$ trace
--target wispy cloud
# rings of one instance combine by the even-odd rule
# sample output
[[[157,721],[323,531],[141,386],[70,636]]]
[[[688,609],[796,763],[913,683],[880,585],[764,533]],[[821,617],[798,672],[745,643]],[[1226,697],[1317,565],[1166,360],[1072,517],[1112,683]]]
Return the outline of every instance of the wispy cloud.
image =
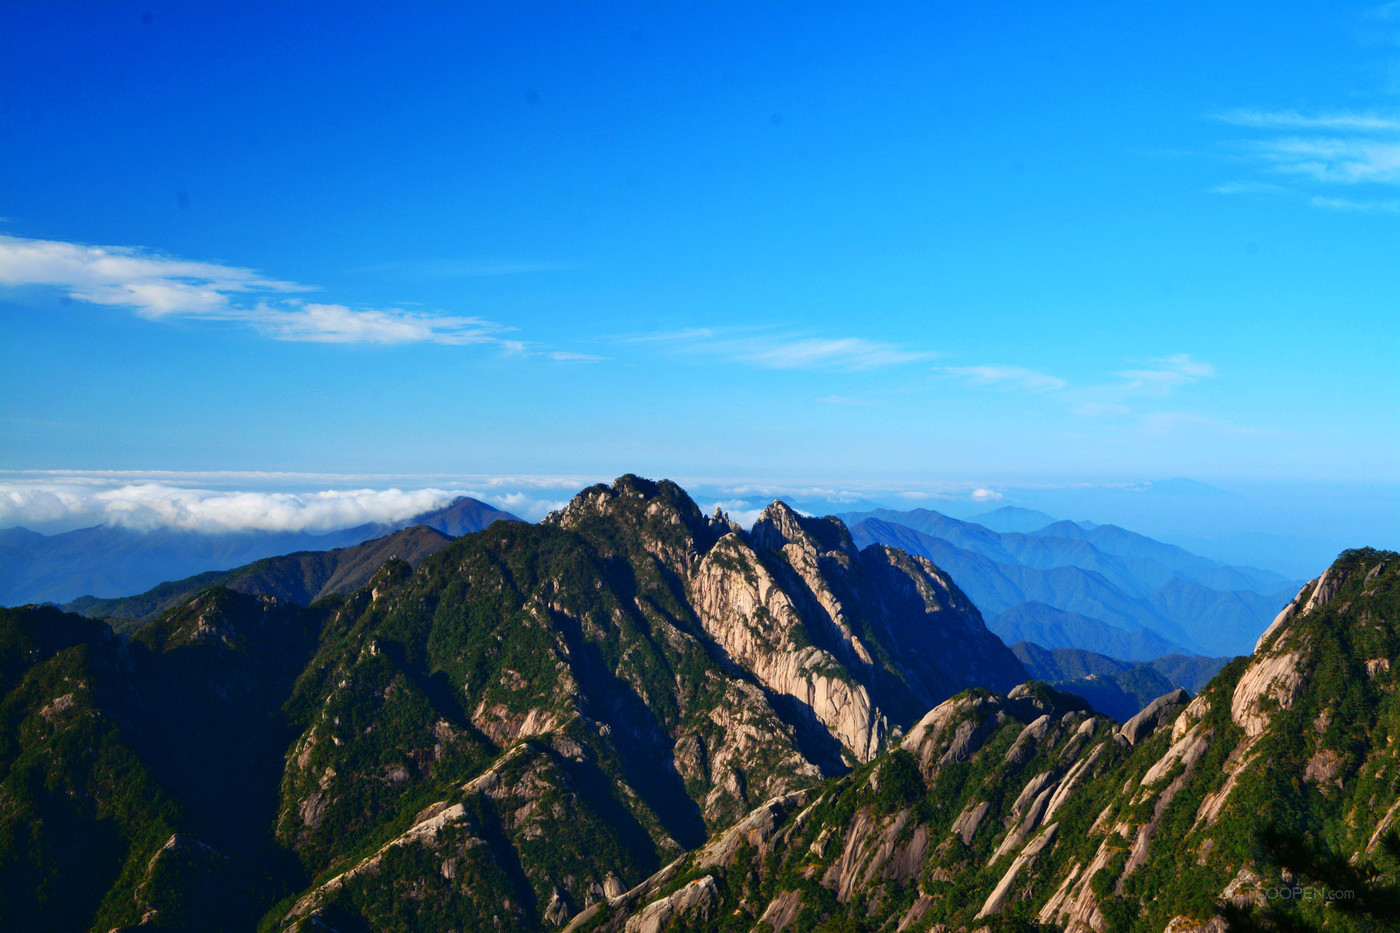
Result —
[[[547,354],[550,359],[557,362],[572,362],[589,363],[606,361],[608,357],[599,355],[576,352],[564,351],[552,351]]]
[[[127,306],[148,318],[177,314],[208,314],[228,310],[230,294],[303,292],[315,289],[298,284],[270,279],[252,270],[215,263],[191,262],[136,248],[87,246],[80,244],[0,235],[0,283],[11,285],[44,285],[61,287],[72,298],[98,304]]]
[[[1272,129],[1315,129],[1368,132],[1385,131],[1400,132],[1400,117],[1379,113],[1337,111],[1308,115],[1292,110],[1271,111],[1255,109],[1238,109],[1215,115],[1218,120],[1238,126]]]
[[[1015,388],[1038,392],[1052,391],[1064,388],[1068,383],[1064,379],[1019,366],[1003,365],[980,365],[960,367],[939,367],[938,371],[948,375],[964,378],[977,385]]]
[[[1113,380],[1074,388],[1060,394],[1072,414],[1080,418],[1133,419],[1140,421],[1148,416],[1141,412],[1139,403],[1148,399],[1163,399],[1181,388],[1216,376],[1216,369],[1208,362],[1198,360],[1185,352],[1138,361],[1138,367],[1112,372]]]
[[[524,342],[501,337],[508,328],[477,318],[426,314],[398,309],[354,309],[341,305],[290,302],[280,307],[261,302],[251,310],[232,309],[227,313],[210,316],[246,322],[274,339],[307,342],[398,344],[424,342],[454,345],[489,343],[511,352],[521,352],[526,348]]]
[[[164,528],[212,533],[244,531],[289,532],[322,532],[369,523],[394,523],[446,505],[465,494],[534,521],[566,503],[569,494],[587,483],[577,477],[460,477],[468,481],[409,488],[400,485],[291,491],[266,488],[267,483],[308,478],[326,483],[383,479],[376,477],[346,477],[329,474],[106,472],[60,471],[49,475],[35,474],[23,479],[13,475],[0,477],[0,527],[23,526],[61,529],[102,524],[140,530]]]
[[[1312,206],[1339,211],[1368,213],[1400,213],[1400,199],[1374,200],[1365,200],[1342,198],[1315,196],[1308,200]]]
[[[1208,192],[1215,194],[1230,195],[1265,195],[1287,193],[1288,189],[1278,184],[1263,182],[1246,182],[1232,181],[1213,186]]]
[[[1330,194],[1341,188],[1388,187],[1400,186],[1400,113],[1367,111],[1325,111],[1308,114],[1295,110],[1238,109],[1214,115],[1217,120],[1239,128],[1257,131],[1255,138],[1231,140],[1227,145],[1235,160],[1252,167],[1259,175],[1252,179],[1227,182],[1211,188],[1212,193],[1231,195],[1294,195],[1313,207],[1338,210],[1389,211],[1387,198],[1340,198]]]
[[[139,248],[89,245],[0,235],[0,285],[54,287],[73,299],[97,305],[126,308],[147,319],[198,318],[243,323],[274,339],[307,342],[395,344],[426,342],[445,344],[492,344],[508,351],[520,351],[525,344],[502,336],[509,328],[475,317],[430,314],[396,308],[356,308],[341,304],[310,302],[292,295],[316,290],[310,286],[269,278],[254,270],[218,263],[190,261]]]
[[[351,271],[369,273],[385,273],[426,278],[469,278],[511,276],[574,270],[579,266],[568,263],[508,261],[462,258],[441,258],[437,259],[396,260],[359,267]]]
[[[1265,169],[1281,174],[1297,176],[1324,184],[1350,185],[1360,183],[1394,184],[1400,182],[1400,141],[1367,137],[1354,138],[1286,136],[1273,139],[1242,143],[1241,148]]]
[[[1129,406],[1117,403],[1097,402],[1088,402],[1075,406],[1073,412],[1077,415],[1084,417],[1123,416],[1133,414],[1133,409]]]
[[[1121,371],[1115,374],[1126,382],[1123,388],[1129,391],[1143,390],[1155,394],[1165,394],[1176,388],[1216,376],[1213,366],[1206,362],[1194,360],[1189,354],[1177,354],[1150,360],[1151,367]]]
[[[395,522],[447,504],[457,497],[455,491],[436,489],[332,490],[301,494],[280,492],[224,491],[180,488],[147,482],[107,488],[61,485],[0,487],[0,526],[25,525],[76,521],[145,530],[167,528],[207,532],[248,531],[323,531],[371,522]]]
[[[1174,411],[1162,411],[1144,415],[1141,422],[1141,431],[1148,436],[1164,436],[1191,433],[1207,436],[1254,437],[1283,436],[1281,431],[1239,425],[1224,419],[1192,412]]]
[[[819,403],[846,406],[868,406],[874,404],[873,400],[865,399],[857,399],[836,395],[830,395],[817,399]]]
[[[856,337],[830,338],[785,334],[738,333],[705,329],[689,329],[682,331],[629,338],[634,342],[650,343],[670,347],[674,352],[699,353],[770,369],[793,370],[865,370],[907,364],[929,359],[934,354],[910,350],[896,344],[878,342]]]

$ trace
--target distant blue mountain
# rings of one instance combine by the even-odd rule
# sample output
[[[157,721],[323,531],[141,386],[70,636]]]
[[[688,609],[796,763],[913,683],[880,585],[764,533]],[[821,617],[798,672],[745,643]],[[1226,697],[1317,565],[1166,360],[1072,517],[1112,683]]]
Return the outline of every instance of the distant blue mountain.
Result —
[[[1182,646],[1171,643],[1154,632],[1144,628],[1128,631],[1080,614],[1067,612],[1039,602],[1026,602],[986,619],[988,628],[1010,646],[1020,642],[1032,642],[1048,649],[1084,649],[1085,645],[1097,645],[1097,653],[1124,661],[1148,661],[1165,656],[1188,653]]]
[[[988,512],[973,515],[966,520],[974,522],[992,530],[1003,533],[1012,532],[1027,533],[1035,531],[1053,523],[1055,518],[1042,511],[1014,506],[1004,506]]]
[[[1302,584],[1271,571],[1227,565],[1115,526],[1053,520],[1031,532],[1001,531],[926,509],[903,511],[883,509],[841,515],[861,546],[880,541],[929,558],[949,573],[983,613],[990,627],[1010,643],[1024,639],[1052,648],[1080,648],[1130,660],[1143,660],[1170,652],[1226,656],[1250,651],[1257,637]],[[1004,527],[1025,526],[1030,518],[1050,516],[1008,506],[987,516]]]
[[[1129,663],[1117,658],[1079,649],[1060,648],[1051,650],[1030,642],[1021,642],[1009,646],[1033,678],[1049,683],[1057,689],[1076,694],[1088,700],[1095,710],[1121,721],[1129,719],[1150,702],[1177,687],[1196,692],[1228,662],[1229,658],[1212,658],[1175,655],[1158,658],[1146,663]]]
[[[236,532],[210,533],[165,529],[144,532],[106,524],[48,536],[19,527],[0,529],[0,607],[41,602],[65,603],[81,596],[120,597],[143,592],[158,584],[213,570],[226,570],[268,557],[298,552],[350,547],[416,523],[454,537],[486,527],[496,520],[518,520],[515,516],[466,496],[445,506],[397,523],[367,524],[322,534],[299,532]]]

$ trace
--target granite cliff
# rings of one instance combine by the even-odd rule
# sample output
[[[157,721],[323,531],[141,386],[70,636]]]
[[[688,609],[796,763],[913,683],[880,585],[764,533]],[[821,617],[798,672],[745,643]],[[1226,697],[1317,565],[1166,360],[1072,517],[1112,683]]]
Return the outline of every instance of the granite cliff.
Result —
[[[720,835],[766,800],[797,795],[875,759],[937,702],[975,685],[1004,691],[1025,677],[1022,667],[952,582],[930,563],[878,545],[858,551],[839,521],[807,518],[776,502],[750,532],[701,512],[677,485],[628,477],[587,489],[539,525],[500,522],[409,563],[390,558],[359,589],[302,606],[265,594],[218,588],[196,594],[123,640],[103,624],[43,608],[4,610],[4,742],[0,746],[0,871],[7,881],[0,926],[32,925],[62,915],[58,928],[357,929],[548,929],[636,886],[674,859]]]

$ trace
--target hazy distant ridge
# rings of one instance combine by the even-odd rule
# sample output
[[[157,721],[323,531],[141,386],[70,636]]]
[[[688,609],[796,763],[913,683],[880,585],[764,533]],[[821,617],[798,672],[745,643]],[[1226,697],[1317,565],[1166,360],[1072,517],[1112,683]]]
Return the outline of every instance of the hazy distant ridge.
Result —
[[[239,532],[211,533],[163,529],[145,532],[104,525],[48,536],[19,527],[0,530],[0,606],[42,602],[66,603],[83,596],[117,598],[144,592],[161,583],[212,571],[224,571],[273,556],[350,547],[411,525],[422,524],[453,537],[483,528],[498,520],[519,520],[516,516],[469,497],[461,497],[446,506],[399,522],[365,524],[322,534],[299,532]]]
[[[1300,584],[1268,570],[1224,564],[1112,525],[1092,525],[1053,520],[1034,532],[1001,531],[925,509],[900,512],[882,509],[842,515],[858,543],[887,543],[930,558],[953,577],[985,615],[989,627],[1009,643],[1026,640],[1051,648],[1081,648],[1132,660],[1145,660],[1168,652],[1224,656],[1248,652],[1259,635]],[[1023,527],[1047,514],[1008,506],[983,516],[1002,527]]]

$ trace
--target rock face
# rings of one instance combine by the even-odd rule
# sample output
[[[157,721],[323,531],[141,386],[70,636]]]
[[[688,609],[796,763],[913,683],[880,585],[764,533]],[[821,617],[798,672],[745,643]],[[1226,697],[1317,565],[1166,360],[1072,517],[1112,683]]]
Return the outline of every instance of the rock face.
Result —
[[[973,689],[941,703],[915,723],[897,749],[816,790],[810,804],[779,816],[765,810],[767,850],[737,849],[702,866],[694,853],[618,900],[596,930],[618,930],[702,871],[724,895],[716,915],[733,918],[736,929],[812,927],[968,931],[1043,924],[1072,933],[1125,930],[1222,933],[1250,919],[1249,929],[1400,929],[1393,870],[1381,842],[1400,825],[1400,750],[1391,738],[1400,728],[1400,687],[1391,664],[1376,663],[1400,655],[1400,561],[1393,553],[1350,551],[1294,599],[1251,656],[1229,663],[1194,699],[1180,691],[1162,696],[1120,727],[1088,710],[1081,701],[1040,684],[1020,685],[1004,696]],[[1326,891],[1352,890],[1346,911],[1327,906]],[[1284,887],[1309,893],[1284,901],[1263,892]],[[678,923],[674,929],[705,929],[702,924]]]
[[[720,516],[706,519],[675,485],[628,477],[586,490],[541,526],[502,522],[455,542],[417,565],[389,559],[355,592],[307,606],[222,588],[200,593],[125,640],[104,624],[43,607],[0,611],[0,929],[403,930],[580,931],[851,928],[966,931],[1048,925],[1070,932],[1221,930],[1233,910],[1254,910],[1266,928],[1400,929],[1387,907],[1392,834],[1400,824],[1400,742],[1400,555],[1352,550],[1300,594],[1251,657],[1232,661],[1194,698],[1165,694],[1121,727],[1047,684],[1025,683],[954,585],[932,565],[887,548],[854,549],[842,525],[773,505],[748,534]],[[1282,909],[1259,889],[1282,884],[1359,891],[1348,911],[1305,898]]]
[[[858,761],[868,761],[882,746],[890,715],[906,722],[941,698],[973,684],[1006,690],[1024,671],[987,629],[970,603],[930,562],[878,545],[858,553],[844,527],[834,519],[804,519],[780,501],[764,511],[748,537],[731,531],[719,540],[694,567],[687,588],[702,625],[733,660],[753,672],[769,690],[796,699]]]
[[[1179,709],[1189,701],[1190,697],[1184,689],[1177,689],[1154,700],[1120,727],[1118,732],[1130,745],[1134,745],[1150,734],[1162,723],[1173,720]]]
[[[1024,671],[952,582],[930,563],[881,546],[857,550],[840,522],[807,518],[775,502],[748,533],[719,514],[706,519],[679,486],[629,476],[587,489],[539,525],[501,521],[411,561],[387,559],[355,591],[304,607],[269,596],[217,589],[197,594],[138,631],[128,647],[98,623],[38,610],[14,611],[24,638],[0,637],[0,684],[7,702],[0,754],[1,788],[65,787],[61,798],[1,797],[0,877],[0,928],[23,928],[51,912],[76,929],[177,921],[190,928],[270,928],[407,928],[404,911],[430,913],[443,929],[533,930],[558,927],[622,897],[688,850],[710,851],[717,865],[751,851],[771,851],[771,836],[821,781],[873,761],[930,708],[969,686],[1007,690]],[[715,923],[727,892],[719,876],[700,873],[648,901],[631,930]],[[20,833],[115,825],[119,834],[88,852],[94,863],[60,869],[4,842]],[[924,849],[905,845],[891,825],[871,826],[870,837],[903,876],[915,871]],[[144,804],[94,791],[83,782],[128,773]],[[24,879],[60,877],[77,889],[64,913],[32,892],[56,889]],[[89,746],[110,752],[97,772],[75,767]],[[200,916],[200,901],[233,905],[225,922]],[[183,891],[140,880],[148,862]],[[49,645],[47,630],[69,634]]]

